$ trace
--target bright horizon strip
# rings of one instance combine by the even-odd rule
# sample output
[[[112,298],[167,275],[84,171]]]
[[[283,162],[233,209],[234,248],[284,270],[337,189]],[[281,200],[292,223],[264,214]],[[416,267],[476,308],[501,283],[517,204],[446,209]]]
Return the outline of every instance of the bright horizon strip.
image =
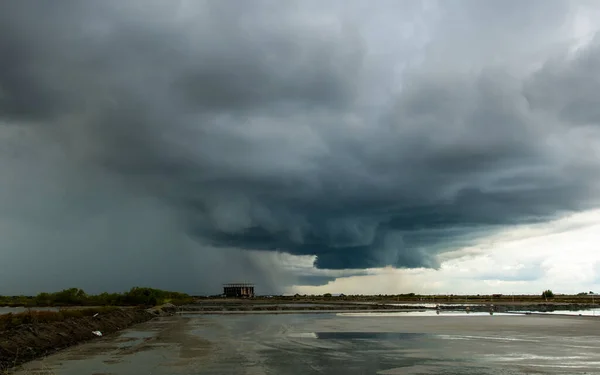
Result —
[[[516,295],[539,295],[543,290],[550,289],[556,294],[574,294],[600,290],[599,272],[600,268],[600,253],[596,250],[600,241],[600,209],[577,214],[547,223],[518,226],[501,232],[482,241],[480,245],[461,249],[449,254],[442,254],[441,258],[454,256],[443,261],[439,270],[427,269],[399,269],[389,268],[369,269],[369,275],[341,277],[324,286],[296,286],[290,289],[290,293],[309,294],[339,293],[350,294],[400,294],[411,293],[422,294],[489,295],[493,294]]]

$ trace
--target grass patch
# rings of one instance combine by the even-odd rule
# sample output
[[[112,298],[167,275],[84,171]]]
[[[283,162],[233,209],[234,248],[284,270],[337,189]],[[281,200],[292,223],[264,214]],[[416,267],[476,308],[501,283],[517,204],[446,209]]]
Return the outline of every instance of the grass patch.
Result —
[[[104,293],[93,295],[85,293],[82,289],[76,288],[72,288],[52,293],[40,293],[36,296],[0,296],[0,306],[22,306],[26,307],[57,306],[134,306],[142,305],[145,306],[154,306],[163,304],[167,302],[177,305],[187,304],[193,302],[194,298],[184,293],[174,292],[151,288],[139,287],[134,287],[128,291],[121,293]]]
[[[0,315],[0,331],[12,329],[25,324],[37,324],[64,321],[70,319],[74,319],[92,316],[96,314],[105,314],[119,310],[119,307],[107,306],[108,307],[76,309],[65,309],[58,311],[50,311],[30,310],[19,313],[11,313]]]

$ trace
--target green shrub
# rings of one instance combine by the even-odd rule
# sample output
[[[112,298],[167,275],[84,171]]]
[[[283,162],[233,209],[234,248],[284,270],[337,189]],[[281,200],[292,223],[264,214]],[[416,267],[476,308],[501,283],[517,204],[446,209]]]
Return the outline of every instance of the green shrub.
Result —
[[[550,290],[545,290],[542,294],[542,298],[554,298],[554,293]]]

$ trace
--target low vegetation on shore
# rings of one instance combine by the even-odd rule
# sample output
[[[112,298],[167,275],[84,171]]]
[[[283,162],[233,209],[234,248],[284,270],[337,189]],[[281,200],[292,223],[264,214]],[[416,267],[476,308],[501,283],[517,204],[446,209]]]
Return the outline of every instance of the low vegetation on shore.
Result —
[[[183,293],[143,287],[135,287],[123,293],[103,293],[95,295],[85,293],[82,289],[72,288],[53,293],[40,293],[35,296],[0,296],[0,306],[17,307],[49,307],[92,306],[96,307],[109,306],[155,306],[170,303],[176,305],[183,305],[207,299],[222,299],[222,295],[206,296],[193,296]],[[328,293],[321,295],[287,295],[257,296],[251,299],[257,302],[262,301],[270,303],[277,301],[288,302],[378,302],[384,303],[393,302],[420,303],[536,303],[544,302],[565,303],[592,303],[599,302],[600,298],[595,293],[582,292],[575,295],[553,293],[551,290],[546,290],[536,295],[509,295],[503,294],[483,295],[456,295],[452,294],[438,295],[421,295],[413,293],[384,295],[356,295],[332,294]]]
[[[394,302],[417,303],[541,303],[545,302],[562,303],[574,303],[578,304],[587,303],[596,303],[600,302],[600,297],[592,292],[588,293],[584,292],[576,294],[563,294],[553,293],[550,289],[536,295],[500,294],[486,295],[482,294],[474,295],[443,294],[433,295],[421,295],[413,293],[404,294],[356,295],[333,294],[327,293],[323,295],[308,295],[268,296],[256,297],[255,300],[275,301],[312,302],[331,302],[335,301],[344,302],[378,302],[385,303]],[[216,297],[205,297],[209,299]]]
[[[91,316],[96,316],[113,312],[119,310],[119,307],[110,306],[105,307],[74,309],[64,309],[57,311],[31,310],[18,313],[10,313],[0,315],[0,331],[13,329],[26,324],[39,324],[64,321],[70,319],[76,319]]]
[[[73,306],[154,306],[169,303],[176,305],[180,305],[193,302],[194,298],[184,293],[167,291],[157,289],[141,287],[135,287],[124,293],[103,293],[95,295],[85,293],[82,289],[76,288],[72,288],[53,293],[40,293],[35,296],[0,296],[0,306],[6,306],[15,307],[19,306],[26,307],[50,307]]]

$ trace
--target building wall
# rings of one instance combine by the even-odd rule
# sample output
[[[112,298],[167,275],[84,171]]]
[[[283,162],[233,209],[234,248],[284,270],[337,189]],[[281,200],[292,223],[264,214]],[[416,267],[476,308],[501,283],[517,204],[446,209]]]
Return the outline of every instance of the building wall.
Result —
[[[253,297],[254,295],[254,287],[248,286],[225,286],[224,289],[224,295],[228,297]]]

